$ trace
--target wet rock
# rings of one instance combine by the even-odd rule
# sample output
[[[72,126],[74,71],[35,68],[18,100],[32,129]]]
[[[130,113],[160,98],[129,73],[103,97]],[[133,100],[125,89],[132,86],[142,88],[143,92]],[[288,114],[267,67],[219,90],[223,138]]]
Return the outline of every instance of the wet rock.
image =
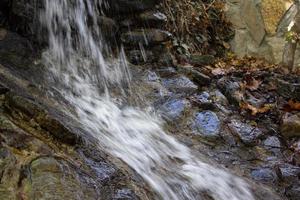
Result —
[[[227,106],[228,105],[228,101],[227,99],[223,94],[223,93],[218,90],[213,90],[215,91],[211,92],[211,97],[215,103],[219,104],[223,106]]]
[[[203,92],[203,93],[196,95],[192,96],[191,98],[192,102],[196,104],[199,107],[206,110],[211,110],[215,109],[215,105],[214,105],[210,95],[208,92]]]
[[[298,100],[300,100],[300,84],[298,83],[291,83],[287,81],[280,79],[276,79],[277,91],[280,95],[286,98],[292,98]]]
[[[163,68],[159,68],[155,71],[157,71],[161,77],[167,77],[176,76],[177,74],[177,72],[175,68],[173,67],[161,67]]]
[[[130,32],[123,33],[121,36],[121,41],[126,44],[135,46],[140,45],[150,46],[158,44],[160,44],[169,40],[171,36],[171,35],[169,32],[158,29],[137,29],[139,30],[134,30]]]
[[[166,15],[160,12],[156,11],[147,11],[142,13],[139,16],[139,20],[144,24],[148,26],[155,27],[159,27],[168,21]]]
[[[28,119],[27,120],[35,119],[43,129],[47,130],[52,136],[62,142],[73,145],[77,143],[79,143],[80,139],[79,135],[70,131],[57,120],[49,115],[42,107],[35,102],[18,95],[16,95],[13,93],[8,93],[10,94],[6,95],[7,109],[11,111],[14,109],[20,110],[23,114],[23,116],[27,115]]]
[[[31,38],[35,41],[39,41],[43,40],[43,42],[45,38],[41,38],[46,34],[41,34],[41,28],[38,18],[39,20],[39,10],[44,7],[43,6],[43,2],[42,1],[30,0],[14,0],[10,2],[9,17],[9,24],[11,29],[19,33],[23,36]]]
[[[280,127],[281,133],[284,137],[288,138],[298,136],[300,136],[300,118],[297,114],[285,113],[282,118],[281,126]]]
[[[111,0],[106,3],[109,3],[109,12],[130,13],[141,12],[146,10],[154,8],[154,6],[160,1],[156,0]]]
[[[193,123],[193,129],[194,129],[198,132],[195,134],[198,134],[209,139],[213,139],[219,137],[221,125],[221,123],[218,117],[214,112],[209,111],[205,111],[196,114],[196,117]]]
[[[212,64],[215,60],[214,56],[210,55],[202,55],[194,54],[190,56],[189,61],[192,65],[196,65],[199,66]]]
[[[185,93],[190,94],[198,90],[198,86],[194,84],[191,80],[184,76],[179,76],[179,77],[164,79],[162,81],[163,86],[164,86],[171,91],[175,93]]]
[[[31,45],[28,40],[19,36],[18,34],[7,31],[6,35],[5,36],[2,40],[0,38],[0,64],[10,66],[14,66],[20,68],[24,68],[28,66],[31,62],[31,59],[34,53],[33,54],[33,49]]]
[[[196,83],[201,86],[206,86],[210,84],[211,82],[211,78],[204,74],[196,70],[193,66],[187,65],[185,66],[178,66],[178,71],[181,72],[189,77]]]
[[[87,199],[97,199],[98,195],[95,187],[90,187],[92,186],[79,179],[79,175],[74,169],[74,168],[63,161],[59,161],[53,158],[49,157],[43,157],[33,161],[30,166],[30,176],[24,182],[24,190],[23,195],[28,199]]]
[[[251,174],[252,178],[255,180],[263,182],[272,182],[276,180],[277,178],[276,173],[272,170],[268,168],[260,168],[262,169],[257,169],[252,171]]]
[[[188,104],[186,100],[182,99],[173,99],[169,100],[165,103],[162,105],[161,110],[165,118],[166,116],[167,120],[175,120],[180,118],[184,112],[184,111]]]
[[[104,34],[105,38],[109,39],[113,39],[116,34],[118,30],[118,26],[116,22],[111,18],[103,16],[99,16],[99,21],[102,33]]]
[[[288,200],[299,200],[300,198],[300,185],[299,183],[295,183],[297,184],[294,184],[287,188],[286,189],[285,195],[290,199]]]
[[[285,179],[283,180],[287,180],[298,179],[300,176],[300,167],[295,166],[290,164],[284,163],[286,164],[283,164],[279,166],[280,174],[281,178]]]
[[[138,200],[138,197],[134,194],[132,190],[128,189],[119,189],[121,190],[117,190],[113,197],[113,200]]]
[[[238,120],[232,120],[228,125],[228,126],[232,133],[233,134],[239,138],[244,144],[249,145],[253,145],[257,143],[258,138],[262,135],[262,131],[258,128],[242,122]]]
[[[162,52],[162,54],[161,52],[159,56],[158,54],[159,59],[158,57],[158,61],[157,61],[159,65],[172,66],[174,66],[176,62],[174,57],[172,53],[168,52]]]
[[[217,83],[218,88],[220,89],[223,94],[227,97],[228,101],[236,105],[239,105],[243,99],[243,98],[240,94],[240,86],[238,82],[231,81],[229,78],[225,77],[222,77]]]
[[[204,74],[196,70],[191,70],[190,73],[192,80],[196,83],[201,86],[206,86],[210,84],[211,82],[211,78]]]
[[[280,141],[278,137],[274,136],[272,136],[268,137],[265,141],[264,139],[263,145],[266,147],[271,148],[281,148],[282,146]]]
[[[160,78],[159,77],[155,72],[149,71],[147,73],[147,81],[152,82],[160,81],[159,80]]]
[[[129,50],[128,56],[127,56],[129,60],[132,64],[144,64],[149,62],[153,62],[155,59],[155,57],[152,51],[147,50],[143,51],[139,50],[131,50],[130,52]]]

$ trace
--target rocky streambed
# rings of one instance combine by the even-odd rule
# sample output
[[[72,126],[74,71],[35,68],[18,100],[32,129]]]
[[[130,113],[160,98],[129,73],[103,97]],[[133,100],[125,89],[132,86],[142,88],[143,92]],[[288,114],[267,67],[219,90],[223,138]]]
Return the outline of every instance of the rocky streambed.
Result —
[[[247,82],[246,71],[241,71],[226,73],[213,72],[203,66],[212,63],[212,56],[196,56],[190,59],[189,64],[177,62],[168,50],[166,43],[172,36],[161,28],[166,19],[163,13],[158,12],[155,7],[157,1],[111,1],[112,12],[102,17],[103,26],[107,32],[106,36],[114,45],[114,37],[124,43],[127,57],[131,64],[133,77],[130,102],[134,105],[146,108],[150,106],[166,120],[165,129],[183,143],[210,163],[224,168],[237,175],[246,179],[257,199],[300,199],[300,189],[299,180],[300,172],[299,129],[300,119],[297,109],[287,110],[283,108],[292,97],[295,101],[299,99],[297,78],[287,78],[275,70],[254,71],[248,75],[261,82],[259,87],[245,88],[241,83]],[[1,11],[3,26],[0,30],[0,174],[0,199],[154,199],[155,195],[143,180],[120,160],[113,157],[103,149],[99,149],[91,136],[82,130],[79,122],[69,117],[63,110],[72,112],[72,108],[53,90],[44,83],[47,78],[46,69],[40,63],[40,50],[44,44],[43,37],[36,39],[35,35],[43,36],[42,30],[32,24],[37,16],[28,14],[40,7],[33,1],[24,2],[20,0],[13,0],[2,4],[11,8],[8,12]],[[253,109],[239,107],[242,102],[260,108],[267,104],[276,104],[283,109],[274,108],[252,116]],[[203,195],[204,200],[212,197]]]

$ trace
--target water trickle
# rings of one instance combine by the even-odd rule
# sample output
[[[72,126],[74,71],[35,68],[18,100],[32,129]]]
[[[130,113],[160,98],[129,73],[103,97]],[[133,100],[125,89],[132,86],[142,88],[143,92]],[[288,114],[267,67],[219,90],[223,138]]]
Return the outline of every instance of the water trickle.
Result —
[[[139,174],[157,194],[158,198],[167,200],[200,199],[201,192],[207,193],[216,200],[252,200],[253,198],[245,182],[239,178],[206,163],[192,154],[191,150],[163,131],[160,118],[137,107],[126,106],[126,102],[121,106],[112,98],[111,88],[121,88],[125,84],[130,82],[130,76],[123,49],[115,59],[110,59],[109,48],[102,38],[98,20],[101,13],[98,9],[103,1],[95,0],[45,0],[45,10],[41,14],[41,20],[47,29],[49,36],[49,48],[43,55],[44,63],[49,69],[52,86],[61,93],[70,104],[75,107],[77,114],[72,117],[78,117],[84,129],[95,137],[100,147],[109,153],[121,159]]]

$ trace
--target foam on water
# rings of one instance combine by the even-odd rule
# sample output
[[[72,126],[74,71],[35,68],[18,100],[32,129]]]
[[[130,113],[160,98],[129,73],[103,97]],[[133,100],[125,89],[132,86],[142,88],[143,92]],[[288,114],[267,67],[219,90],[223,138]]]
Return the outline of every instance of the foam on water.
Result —
[[[96,138],[99,145],[102,149],[106,149],[108,153],[121,159],[139,174],[157,194],[158,198],[168,200],[201,199],[201,192],[207,193],[215,199],[220,200],[253,200],[252,195],[246,183],[239,178],[204,162],[193,154],[189,148],[179,142],[173,137],[164,132],[162,128],[162,120],[157,116],[136,107],[126,106],[126,102],[121,105],[114,101],[110,92],[111,88],[119,88],[130,81],[130,76],[123,50],[114,60],[105,58],[109,56],[109,48],[103,40],[98,18],[101,14],[99,8],[103,2],[94,0],[45,0],[45,9],[41,14],[41,21],[48,31],[49,37],[49,49],[43,53],[44,63],[49,69],[49,75],[52,79],[51,83],[76,110],[76,114],[85,130]]]

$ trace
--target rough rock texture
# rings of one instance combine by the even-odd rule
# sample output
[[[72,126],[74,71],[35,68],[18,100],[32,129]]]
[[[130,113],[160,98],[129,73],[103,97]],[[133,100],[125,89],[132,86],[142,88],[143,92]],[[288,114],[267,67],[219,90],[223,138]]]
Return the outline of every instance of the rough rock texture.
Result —
[[[277,28],[272,27],[279,23],[280,18],[281,17],[277,15],[283,15],[283,12],[288,8],[283,5],[290,5],[288,1],[281,0],[277,1],[259,0],[227,0],[226,10],[229,21],[233,24],[235,31],[235,36],[231,43],[231,47],[235,54],[241,57],[247,55],[265,58],[269,61],[279,63],[282,61],[282,55],[285,42],[284,36],[282,33],[274,34],[274,31],[270,31],[270,26],[272,30]],[[283,6],[282,8],[274,9],[270,9],[276,5],[281,3]],[[297,56],[295,65],[298,65],[300,63]],[[280,22],[281,24],[286,22]]]

